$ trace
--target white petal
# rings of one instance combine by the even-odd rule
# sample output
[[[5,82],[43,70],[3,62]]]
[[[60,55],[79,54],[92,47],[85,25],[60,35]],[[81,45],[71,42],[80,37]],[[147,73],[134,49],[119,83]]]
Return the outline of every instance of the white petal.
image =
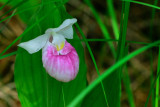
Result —
[[[74,19],[67,19],[57,28],[50,28],[46,30],[47,31],[45,32],[51,34],[49,33],[54,32],[62,35],[66,38],[69,39],[73,39],[73,30],[72,25],[77,22],[77,19],[73,18]]]
[[[65,43],[66,40],[65,40],[64,36],[59,34],[55,34],[53,37],[53,39],[52,44],[56,47],[58,51],[62,49],[64,47]]]
[[[25,49],[26,50],[31,54],[36,52],[40,50],[40,49],[44,47],[49,37],[49,35],[45,34],[44,35],[38,36],[38,37],[27,42],[20,43],[18,46]]]

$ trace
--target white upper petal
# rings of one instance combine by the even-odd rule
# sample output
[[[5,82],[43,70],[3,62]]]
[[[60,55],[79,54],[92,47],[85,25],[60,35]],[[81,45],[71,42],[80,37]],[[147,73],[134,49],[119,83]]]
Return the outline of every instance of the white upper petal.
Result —
[[[18,46],[25,49],[26,50],[31,54],[37,52],[42,48],[44,47],[49,38],[49,35],[47,34],[43,34],[45,35],[38,36],[38,37],[27,42],[20,43]]]
[[[74,19],[67,19],[57,28],[50,28],[46,30],[46,33],[52,34],[50,33],[54,32],[62,35],[66,38],[69,39],[73,39],[73,30],[72,25],[77,22],[77,19],[73,18]]]
[[[66,40],[65,40],[64,36],[59,34],[55,34],[53,37],[53,41],[52,42],[53,46],[57,47],[55,46],[57,46],[61,47],[62,43],[65,43]],[[62,47],[62,48],[63,48],[64,47]]]

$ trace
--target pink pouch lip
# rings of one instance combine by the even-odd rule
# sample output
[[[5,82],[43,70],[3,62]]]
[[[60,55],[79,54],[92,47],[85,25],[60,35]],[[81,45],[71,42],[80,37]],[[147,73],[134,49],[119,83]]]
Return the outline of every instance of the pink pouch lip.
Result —
[[[77,53],[75,49],[70,45],[72,44],[69,44],[66,40],[64,48],[62,50],[58,51],[57,52],[56,48],[49,43],[48,42],[44,48],[43,47],[42,53],[42,57],[43,65],[46,70],[46,73],[47,71],[49,75],[56,79],[60,81],[67,82],[68,82],[74,79],[76,76],[78,72],[79,68],[79,58]]]

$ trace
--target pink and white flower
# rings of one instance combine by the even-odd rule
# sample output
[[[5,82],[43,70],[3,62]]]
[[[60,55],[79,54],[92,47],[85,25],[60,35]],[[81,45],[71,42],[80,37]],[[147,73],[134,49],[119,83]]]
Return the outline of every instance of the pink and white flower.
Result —
[[[49,75],[60,81],[67,82],[68,82],[74,79],[76,76],[78,72],[79,68],[79,58],[77,53],[74,47],[72,47],[72,45],[66,41],[66,37],[68,39],[73,39],[73,30],[72,25],[77,22],[77,19],[73,18],[74,19],[67,19],[57,28],[50,28],[46,30],[45,34],[41,35],[34,39],[27,42],[20,43],[18,46],[23,48],[29,52],[31,54],[32,54],[39,51],[41,48],[42,50],[42,57],[43,67],[45,68]]]

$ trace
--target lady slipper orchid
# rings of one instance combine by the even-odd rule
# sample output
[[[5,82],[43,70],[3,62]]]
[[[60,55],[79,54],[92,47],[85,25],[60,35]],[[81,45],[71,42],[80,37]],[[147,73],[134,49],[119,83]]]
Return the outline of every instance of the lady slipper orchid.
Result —
[[[76,76],[78,72],[79,68],[79,58],[77,53],[74,47],[72,47],[72,45],[66,41],[66,37],[68,39],[73,39],[73,30],[72,25],[77,22],[77,19],[73,18],[74,19],[67,19],[57,28],[50,28],[46,30],[45,34],[41,35],[34,39],[27,42],[20,43],[18,46],[25,49],[26,50],[31,54],[32,54],[42,49],[42,57],[43,67],[45,68],[49,75],[60,81],[64,82],[68,82],[74,79]]]

